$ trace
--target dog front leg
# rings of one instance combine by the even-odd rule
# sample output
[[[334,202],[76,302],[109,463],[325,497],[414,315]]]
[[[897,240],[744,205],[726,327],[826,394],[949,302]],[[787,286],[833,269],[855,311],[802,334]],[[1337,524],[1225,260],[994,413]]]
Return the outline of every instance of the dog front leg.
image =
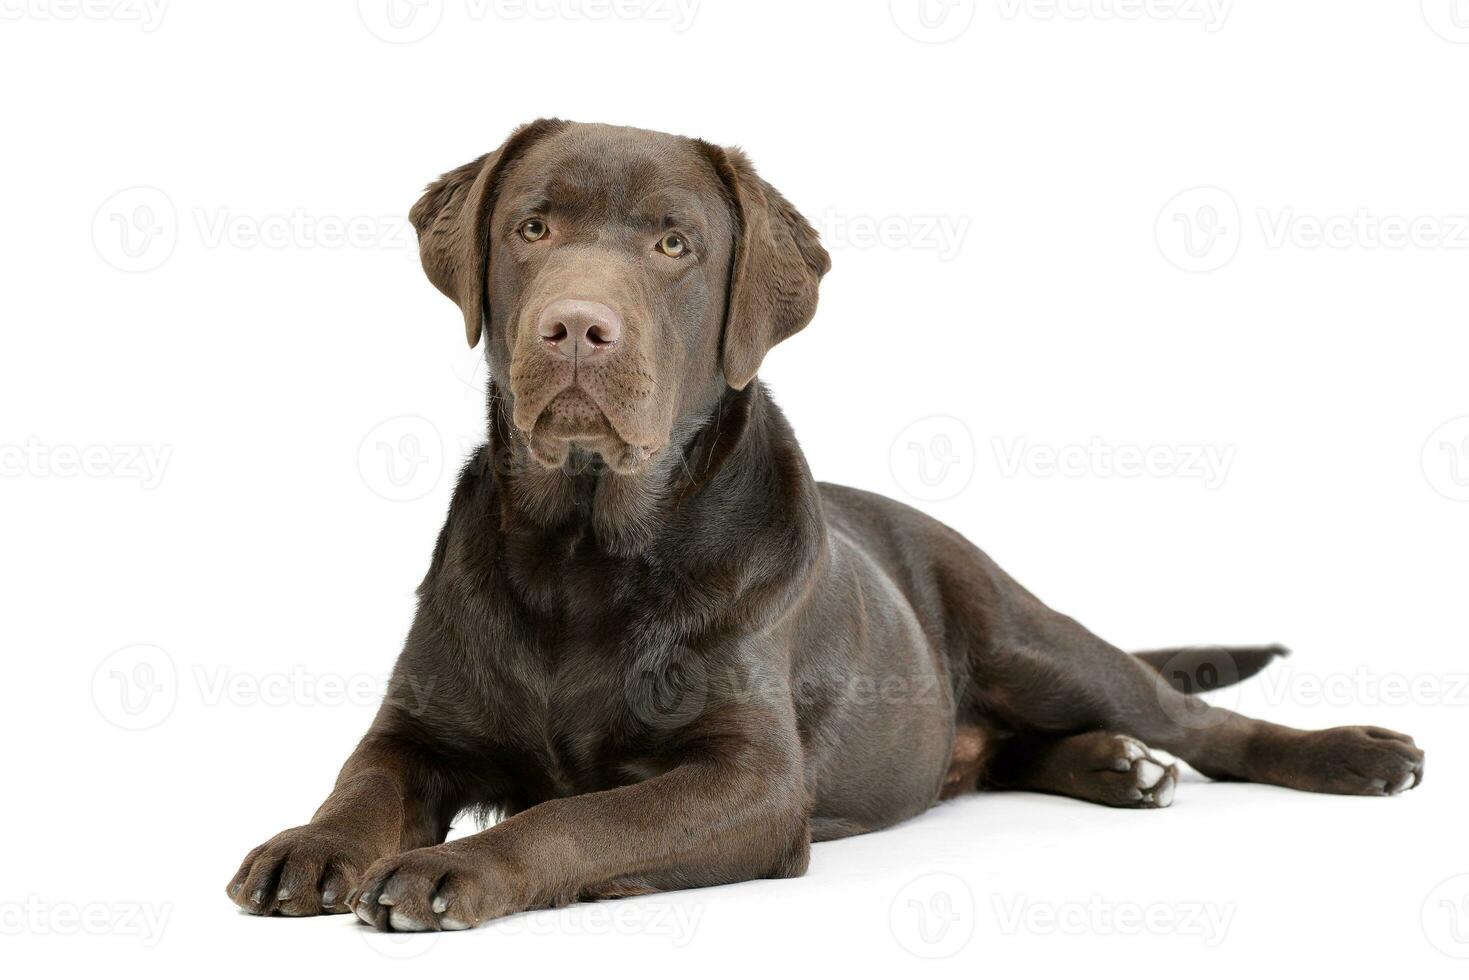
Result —
[[[250,851],[227,887],[227,893],[238,906],[251,913],[297,916],[348,912],[347,897],[373,862],[392,854],[442,841],[453,813],[449,802],[431,788],[435,780],[425,779],[425,762],[411,745],[391,736],[370,733],[344,764],[331,794],[306,825],[286,830]]]
[[[408,931],[467,928],[506,914],[575,900],[803,874],[809,858],[808,806],[793,741],[779,745],[730,745],[643,782],[610,790],[545,801],[473,836],[388,857],[371,866],[352,902],[358,918],[380,929]]]

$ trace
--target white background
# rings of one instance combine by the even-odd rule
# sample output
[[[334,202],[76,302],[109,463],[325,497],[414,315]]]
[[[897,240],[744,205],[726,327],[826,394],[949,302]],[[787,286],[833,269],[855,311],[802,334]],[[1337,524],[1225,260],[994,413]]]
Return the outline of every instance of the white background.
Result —
[[[1464,717],[1469,468],[1466,312],[1469,4],[1154,0],[929,0],[812,3],[654,0],[400,3],[395,29],[385,2],[127,3],[3,0],[0,355],[0,589],[6,755],[0,941],[7,966],[131,976],[408,973],[725,976],[774,971],[823,975],[1237,975],[1249,970],[1457,975],[1469,950]],[[222,890],[247,848],[310,815],[368,720],[406,628],[459,461],[482,433],[482,378],[454,307],[423,279],[404,217],[424,184],[538,115],[633,124],[735,143],[824,231],[835,262],[813,326],[769,358],[763,376],[793,421],[817,475],[911,500],[969,535],[1040,596],[1122,646],[1284,641],[1295,657],[1220,700],[1303,728],[1368,722],[1411,732],[1429,754],[1425,786],[1397,800],[1338,798],[1188,779],[1170,811],[1128,812],[1029,794],[971,796],[886,833],[816,847],[808,876],[516,917],[470,934],[379,938],[344,918],[263,921],[235,912]]]

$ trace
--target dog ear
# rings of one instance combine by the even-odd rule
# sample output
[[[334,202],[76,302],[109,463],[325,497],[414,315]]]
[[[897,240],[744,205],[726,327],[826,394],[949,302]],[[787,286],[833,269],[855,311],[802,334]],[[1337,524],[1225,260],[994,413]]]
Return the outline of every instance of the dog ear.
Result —
[[[772,185],[761,179],[742,150],[704,145],[725,186],[739,222],[722,345],[723,372],[730,388],[743,389],[754,378],[767,351],[803,328],[815,314],[819,281],[830,268],[830,257],[820,243],[818,233]]]
[[[460,307],[463,314],[469,347],[477,345],[485,312],[485,292],[489,253],[489,220],[501,176],[509,162],[537,140],[567,125],[559,119],[542,119],[518,128],[500,148],[446,173],[429,185],[408,214],[418,236],[421,262],[429,280]]]

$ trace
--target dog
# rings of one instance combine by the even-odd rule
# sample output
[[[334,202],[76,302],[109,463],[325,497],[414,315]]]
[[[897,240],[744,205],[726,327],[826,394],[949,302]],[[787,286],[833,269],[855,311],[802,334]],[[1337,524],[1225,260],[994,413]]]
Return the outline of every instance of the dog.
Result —
[[[788,423],[756,376],[766,353],[811,321],[829,258],[812,227],[738,149],[637,129],[542,119],[517,129],[499,148],[435,180],[410,211],[428,279],[459,306],[471,348],[483,339],[489,367],[487,441],[462,468],[384,704],[315,816],[250,851],[226,891],[248,913],[296,916],[351,912],[377,930],[459,930],[529,908],[804,873],[812,844],[891,826],[959,793],[986,788],[1026,789],[1139,810],[1169,806],[1177,783],[1176,755],[1207,776],[1337,794],[1393,795],[1420,783],[1424,756],[1410,737],[1371,726],[1302,731],[1251,719],[1200,700],[1198,692],[1249,676],[1286,651],[1275,646],[1124,653],[1043,604],[955,531],[889,498],[814,481]],[[479,833],[444,843],[452,821],[465,810],[502,818]]]

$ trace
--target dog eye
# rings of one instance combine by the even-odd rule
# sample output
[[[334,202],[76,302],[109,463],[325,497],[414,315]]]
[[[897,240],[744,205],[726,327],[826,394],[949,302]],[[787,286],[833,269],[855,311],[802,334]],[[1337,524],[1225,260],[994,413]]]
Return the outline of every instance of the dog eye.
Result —
[[[526,221],[519,227],[519,232],[522,238],[528,242],[535,242],[545,237],[549,231],[547,225],[539,219],[532,219]]]
[[[659,251],[668,256],[677,258],[684,254],[688,248],[682,236],[676,233],[668,233],[661,238],[657,247]]]

